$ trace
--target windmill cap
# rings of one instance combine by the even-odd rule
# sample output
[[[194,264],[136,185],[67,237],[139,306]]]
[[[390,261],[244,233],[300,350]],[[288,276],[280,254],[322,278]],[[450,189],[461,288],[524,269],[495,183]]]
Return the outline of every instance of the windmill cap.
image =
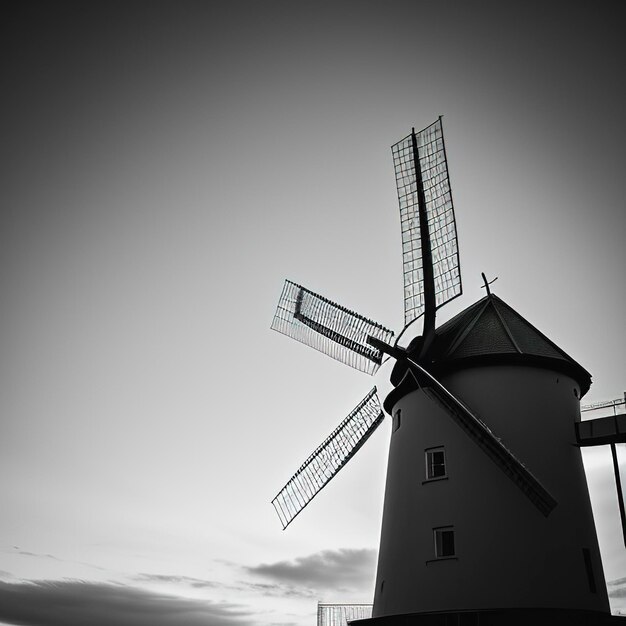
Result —
[[[570,376],[579,384],[582,398],[591,386],[591,375],[578,363],[495,294],[489,294],[452,318],[437,329],[426,368],[435,376],[475,366],[517,364],[552,369]],[[396,400],[408,390],[401,392],[400,387],[406,372],[406,366],[401,362],[397,362],[392,372],[391,381],[396,387],[385,401],[385,407],[389,412]],[[414,354],[420,342],[418,337],[408,348],[409,355]]]

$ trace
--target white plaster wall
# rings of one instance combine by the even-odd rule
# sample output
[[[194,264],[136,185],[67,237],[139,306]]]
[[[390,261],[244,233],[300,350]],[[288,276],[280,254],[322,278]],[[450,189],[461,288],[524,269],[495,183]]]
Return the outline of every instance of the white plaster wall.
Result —
[[[453,373],[442,379],[442,384],[471,408],[528,468],[559,502],[547,519],[514,484],[451,419],[449,415],[418,390],[400,399],[393,410],[402,410],[402,426],[391,434],[388,470],[373,615],[461,609],[544,607],[610,611],[580,451],[575,445],[574,422],[579,419],[578,386],[571,378],[545,369],[516,366],[489,366]],[[433,527],[454,525],[457,560],[434,561]],[[424,449],[445,445],[448,479],[425,483]],[[591,594],[582,549],[590,549],[598,592]]]

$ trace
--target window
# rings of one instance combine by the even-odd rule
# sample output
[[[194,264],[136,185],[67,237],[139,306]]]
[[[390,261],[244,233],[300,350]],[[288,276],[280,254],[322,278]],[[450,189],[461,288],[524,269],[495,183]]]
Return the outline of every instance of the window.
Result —
[[[395,413],[393,419],[393,431],[397,431],[401,424],[401,409],[398,409]]]
[[[590,592],[595,594],[597,591],[592,562],[590,549],[586,548],[582,548],[584,561],[588,582]]]
[[[446,558],[455,556],[455,543],[454,530],[452,526],[447,527],[433,528],[435,545],[435,554],[436,558]]]
[[[426,472],[426,476],[427,480],[437,479],[447,477],[445,457],[445,452],[443,447],[438,447],[425,450]]]

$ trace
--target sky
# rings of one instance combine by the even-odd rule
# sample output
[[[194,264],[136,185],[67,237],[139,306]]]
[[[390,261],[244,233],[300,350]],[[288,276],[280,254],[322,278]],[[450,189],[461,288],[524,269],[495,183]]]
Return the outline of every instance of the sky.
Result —
[[[1,23],[3,98],[0,260],[0,624],[38,625],[303,626],[314,622],[317,602],[372,602],[390,420],[285,532],[269,502],[308,455],[373,387],[389,392],[388,367],[372,379],[269,329],[285,277],[399,331],[403,320],[400,230],[390,146],[415,128],[420,130],[442,115],[459,241],[464,294],[438,312],[440,324],[484,295],[480,273],[498,279],[491,289],[592,373],[593,384],[583,404],[621,397],[626,387],[623,273],[626,268],[624,192],[624,48],[617,3],[385,2],[15,2]],[[601,447],[583,454],[613,610],[626,609],[626,550],[622,543],[609,450]]]

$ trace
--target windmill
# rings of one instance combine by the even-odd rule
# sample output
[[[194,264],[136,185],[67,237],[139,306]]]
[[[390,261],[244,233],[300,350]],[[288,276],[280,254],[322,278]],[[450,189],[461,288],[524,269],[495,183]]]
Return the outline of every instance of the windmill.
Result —
[[[395,386],[383,404],[393,419],[372,623],[379,624],[399,616],[454,615],[491,611],[494,624],[511,624],[512,611],[522,612],[525,620],[541,618],[527,611],[549,610],[552,623],[575,623],[576,616],[607,618],[608,600],[601,581],[602,567],[581,461],[572,422],[580,419],[579,401],[591,384],[588,372],[491,291],[483,274],[487,295],[436,329],[436,310],[462,294],[460,262],[441,117],[427,128],[409,135],[392,146],[402,234],[405,326],[393,341],[395,332],[291,281],[286,280],[271,328],[372,376],[387,356],[396,359],[390,382]],[[384,418],[375,386],[307,459],[271,502],[285,529],[364,444]],[[502,542],[505,527],[515,536],[511,563],[490,543],[495,537]],[[422,333],[403,348],[398,342],[409,326],[422,317]],[[562,527],[571,516],[577,521],[562,549]],[[515,594],[506,589],[504,581],[522,586]],[[507,613],[501,619],[492,613],[497,609]],[[554,555],[546,566],[545,551]]]

